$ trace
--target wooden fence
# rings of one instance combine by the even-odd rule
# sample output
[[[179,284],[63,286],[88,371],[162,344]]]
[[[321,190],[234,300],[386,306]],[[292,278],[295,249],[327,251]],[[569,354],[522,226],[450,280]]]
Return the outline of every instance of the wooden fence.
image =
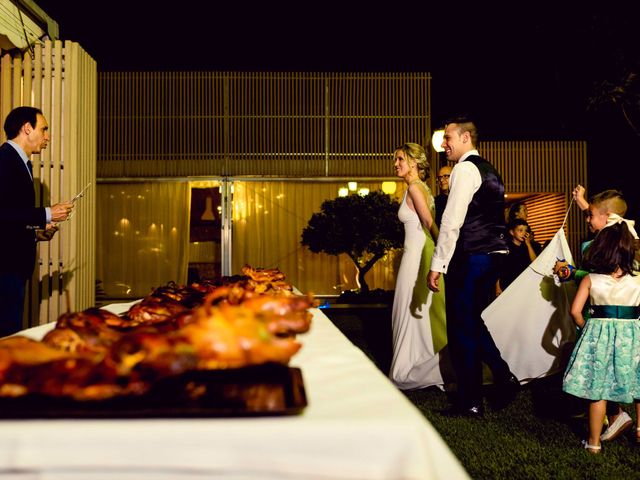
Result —
[[[107,72],[99,74],[99,122],[101,135],[98,147],[98,177],[132,177],[273,175],[290,177],[345,176],[393,175],[391,153],[397,145],[409,141],[426,144],[430,137],[430,75],[425,73],[236,73],[194,72]]]
[[[90,182],[93,186],[77,204],[75,213],[69,221],[60,225],[60,230],[51,242],[39,244],[37,266],[28,287],[28,303],[25,313],[27,327],[56,320],[60,314],[69,308],[74,311],[93,306],[95,297],[95,205],[97,106],[97,74],[96,63],[76,42],[46,41],[35,46],[32,54],[17,55],[3,54],[0,60],[0,112],[3,120],[14,107],[26,105],[40,108],[48,120],[51,139],[50,146],[34,159],[34,176],[38,206],[47,206],[71,198]],[[2,141],[6,140],[2,131]]]

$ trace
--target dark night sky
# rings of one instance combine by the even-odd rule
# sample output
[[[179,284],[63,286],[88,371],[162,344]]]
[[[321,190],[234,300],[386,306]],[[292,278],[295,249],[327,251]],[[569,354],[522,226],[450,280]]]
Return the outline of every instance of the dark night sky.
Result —
[[[621,74],[640,65],[640,35],[633,18],[621,3],[614,11],[606,5],[597,11],[583,5],[574,10],[559,4],[548,10],[538,3],[509,2],[510,7],[486,6],[487,2],[477,2],[472,9],[460,2],[440,2],[435,6],[426,4],[434,2],[388,2],[377,8],[374,2],[322,1],[311,0],[294,2],[205,1],[177,2],[166,8],[160,2],[112,0],[98,4],[73,0],[35,0],[59,25],[61,38],[76,41],[97,61],[99,71],[208,71],[416,71],[432,73],[432,113],[435,125],[454,113],[471,113],[478,121],[483,138],[493,140],[583,139],[589,141],[590,188],[635,188],[621,183],[619,172],[612,171],[610,159],[627,157],[629,147],[640,151],[639,139],[625,124],[619,110],[587,111],[587,104],[597,82],[617,79]]]
[[[527,8],[518,2],[517,7],[465,7],[458,1],[435,7],[424,2],[384,4],[386,8],[368,6],[359,8],[347,0],[292,2],[205,1],[175,2],[171,7],[162,7],[161,2],[112,0],[99,4],[70,0],[37,0],[38,4],[59,24],[61,37],[79,42],[97,62],[101,71],[180,70],[257,71],[424,71],[432,73],[432,112],[435,120],[463,111],[477,115],[487,138],[498,139],[584,138],[586,122],[583,116],[592,84],[612,71],[614,51],[630,43],[637,29],[623,13],[600,15],[581,8],[579,12]]]

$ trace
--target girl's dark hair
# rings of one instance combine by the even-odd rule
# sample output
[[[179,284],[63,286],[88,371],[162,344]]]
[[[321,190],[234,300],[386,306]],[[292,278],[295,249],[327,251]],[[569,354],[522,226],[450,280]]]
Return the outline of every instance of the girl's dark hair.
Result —
[[[626,274],[632,274],[632,269],[635,253],[638,247],[638,243],[629,230],[625,222],[621,222],[602,229],[596,236],[586,253],[584,261],[584,268],[595,273],[606,274],[610,274],[614,272],[619,268]]]

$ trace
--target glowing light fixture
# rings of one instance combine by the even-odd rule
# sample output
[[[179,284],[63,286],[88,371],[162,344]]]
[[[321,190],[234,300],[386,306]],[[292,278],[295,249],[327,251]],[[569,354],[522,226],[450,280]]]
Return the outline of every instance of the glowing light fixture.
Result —
[[[369,189],[367,188],[361,188],[358,190],[358,194],[363,197],[369,194]]]
[[[214,215],[212,206],[213,200],[211,196],[207,196],[205,200],[205,210],[201,217],[201,220],[210,221],[216,220]]]
[[[384,181],[386,182],[382,182],[382,187],[381,187],[383,192],[390,195],[395,193],[396,192],[397,184],[396,182],[388,181]]]
[[[343,187],[339,189],[338,194],[339,197],[344,197],[348,196],[349,192],[348,188],[344,187]]]
[[[357,182],[355,182],[351,181],[353,182],[348,182],[348,187],[349,191],[355,192],[357,189]]]
[[[444,138],[444,130],[440,129],[441,130],[436,130],[433,132],[432,139],[432,146],[436,152],[443,152],[444,150],[441,145],[442,145]]]

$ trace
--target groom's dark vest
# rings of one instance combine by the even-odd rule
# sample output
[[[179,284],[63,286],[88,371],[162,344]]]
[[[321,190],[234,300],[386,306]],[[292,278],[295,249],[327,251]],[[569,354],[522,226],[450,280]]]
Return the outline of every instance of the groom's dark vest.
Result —
[[[482,183],[479,189],[472,198],[463,224],[461,228],[458,245],[461,245],[465,253],[487,253],[508,249],[505,237],[506,230],[504,218],[504,185],[499,174],[490,163],[479,156],[473,155],[464,160],[474,164],[480,172]]]

